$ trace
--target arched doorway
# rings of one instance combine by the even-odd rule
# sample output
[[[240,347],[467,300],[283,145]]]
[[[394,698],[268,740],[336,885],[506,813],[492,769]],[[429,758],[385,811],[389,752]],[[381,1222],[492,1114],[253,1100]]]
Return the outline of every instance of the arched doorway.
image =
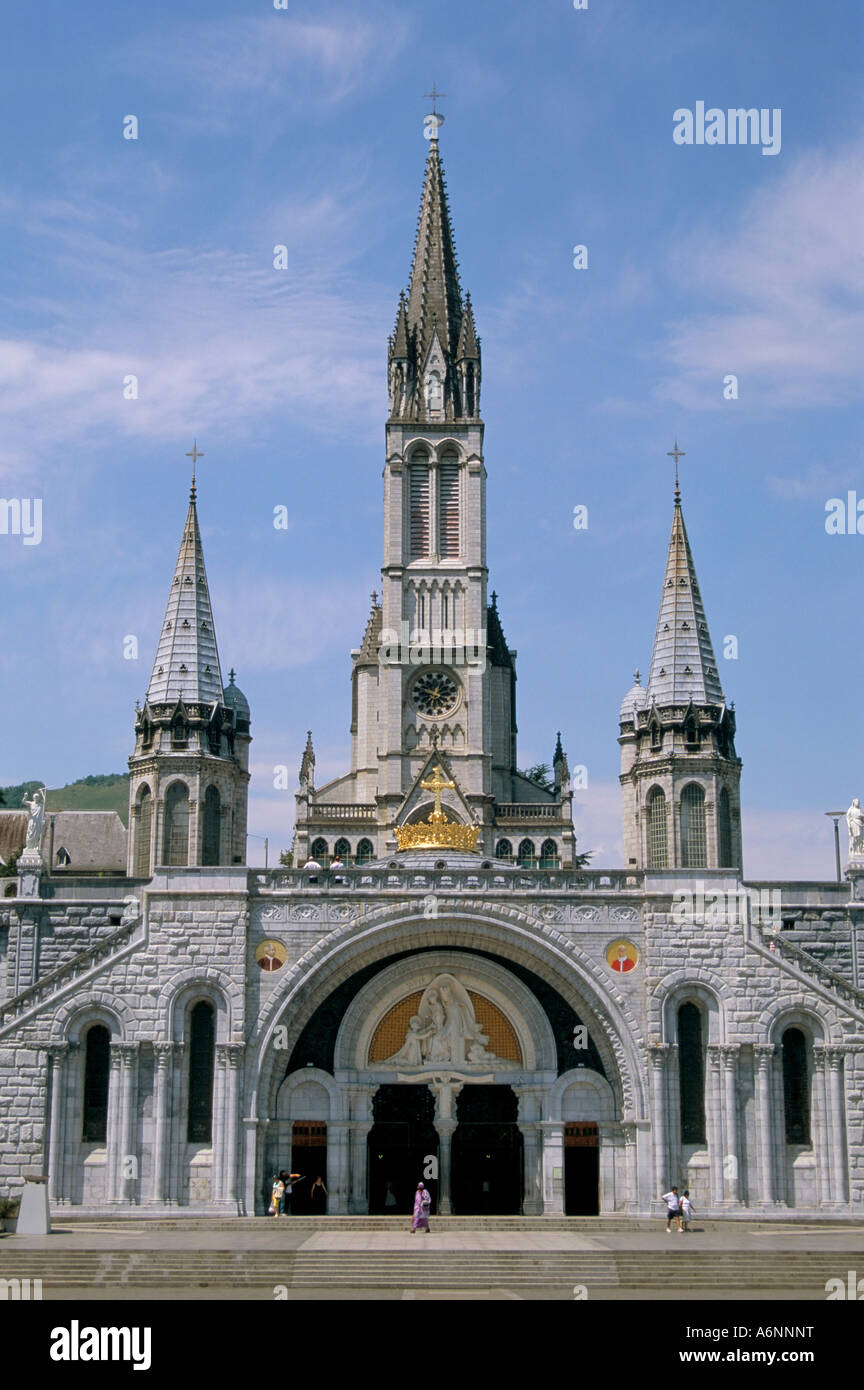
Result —
[[[413,1194],[420,1179],[425,1180],[433,1199],[433,1212],[436,1208],[438,1182],[423,1175],[430,1167],[429,1158],[437,1159],[438,1137],[434,1127],[434,1098],[426,1085],[385,1084],[380,1086],[373,1097],[373,1125],[368,1138],[369,1170],[368,1177],[369,1213],[373,1215],[405,1215],[412,1210]]]
[[[567,1123],[564,1128],[564,1149],[565,1215],[597,1215],[599,1211],[599,1129],[595,1122],[583,1123]]]
[[[294,1120],[292,1126],[291,1171],[302,1175],[302,1180],[293,1185],[292,1196],[292,1213],[296,1215],[323,1214],[323,1204],[316,1208],[313,1204],[311,1196],[312,1187],[316,1177],[320,1176],[327,1187],[327,1124],[322,1121],[308,1121]]]
[[[457,1097],[457,1127],[452,1140],[451,1197],[454,1214],[462,1215],[519,1215],[522,1209],[523,1177],[523,1150],[522,1135],[517,1124],[518,1100],[510,1086],[466,1084]]]

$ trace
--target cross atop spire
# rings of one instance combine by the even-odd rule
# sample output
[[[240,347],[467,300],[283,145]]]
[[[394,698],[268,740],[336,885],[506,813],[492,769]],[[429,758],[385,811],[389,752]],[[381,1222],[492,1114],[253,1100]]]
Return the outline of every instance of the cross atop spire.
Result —
[[[432,109],[432,114],[437,116],[437,100],[446,97],[447,94],[437,90],[435,83],[433,82],[432,91],[423,94],[424,98],[430,98],[433,104]]]
[[[685,451],[679,451],[676,438],[673,451],[667,451],[667,456],[675,458],[675,498],[676,502],[680,502],[679,473],[678,466],[678,461],[680,457],[686,456]]]
[[[192,478],[190,496],[194,501],[196,493],[196,475],[197,459],[204,456],[203,451],[197,451],[197,440],[193,440],[193,451],[187,451],[186,456],[192,459],[193,463]]]

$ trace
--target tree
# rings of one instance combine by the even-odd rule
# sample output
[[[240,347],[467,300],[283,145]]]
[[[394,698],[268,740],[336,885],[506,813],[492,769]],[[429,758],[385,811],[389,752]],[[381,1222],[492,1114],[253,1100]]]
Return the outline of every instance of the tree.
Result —
[[[550,766],[544,762],[518,771],[520,775],[548,791],[554,791],[554,783]]]
[[[5,864],[0,863],[0,878],[7,878],[17,876],[17,864],[21,851],[15,851],[10,854],[8,859]]]
[[[281,866],[290,868],[293,867],[293,852],[289,850],[284,850],[280,853],[278,862]]]

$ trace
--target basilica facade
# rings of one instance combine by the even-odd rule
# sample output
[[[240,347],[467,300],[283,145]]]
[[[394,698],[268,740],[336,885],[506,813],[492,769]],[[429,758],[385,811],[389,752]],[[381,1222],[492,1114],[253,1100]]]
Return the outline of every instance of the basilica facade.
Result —
[[[135,714],[126,877],[55,876],[41,849],[36,798],[17,874],[0,903],[0,1192],[14,1191],[26,1173],[45,1172],[55,1213],[265,1213],[275,1171],[299,1172],[293,1210],[308,1210],[312,1179],[324,1177],[330,1214],[406,1212],[421,1177],[445,1215],[651,1213],[673,1182],[689,1189],[699,1214],[859,1214],[864,1196],[864,854],[852,853],[841,883],[747,883],[742,876],[740,762],[676,486],[650,672],[625,695],[619,716],[624,868],[589,868],[577,849],[567,757],[558,736],[548,778],[539,782],[516,770],[516,664],[487,575],[481,353],[471,301],[460,285],[438,139],[430,139],[411,274],[389,341],[382,582],[352,662],[350,769],[318,787],[311,733],[299,771],[293,866],[261,871],[244,865],[252,712],[232,673],[223,681],[193,485],[150,681]]]

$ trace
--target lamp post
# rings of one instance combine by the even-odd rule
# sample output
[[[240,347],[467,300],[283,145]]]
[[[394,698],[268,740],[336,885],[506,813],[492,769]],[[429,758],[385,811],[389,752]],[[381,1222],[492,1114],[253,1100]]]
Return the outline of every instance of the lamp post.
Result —
[[[256,838],[264,841],[265,851],[265,869],[269,867],[268,861],[269,843],[269,837],[264,837],[247,832],[247,838]]]
[[[846,815],[845,811],[838,812],[826,812],[825,815],[833,820],[834,828],[835,852],[836,878],[838,883],[842,881],[841,864],[839,832],[839,821]]]

